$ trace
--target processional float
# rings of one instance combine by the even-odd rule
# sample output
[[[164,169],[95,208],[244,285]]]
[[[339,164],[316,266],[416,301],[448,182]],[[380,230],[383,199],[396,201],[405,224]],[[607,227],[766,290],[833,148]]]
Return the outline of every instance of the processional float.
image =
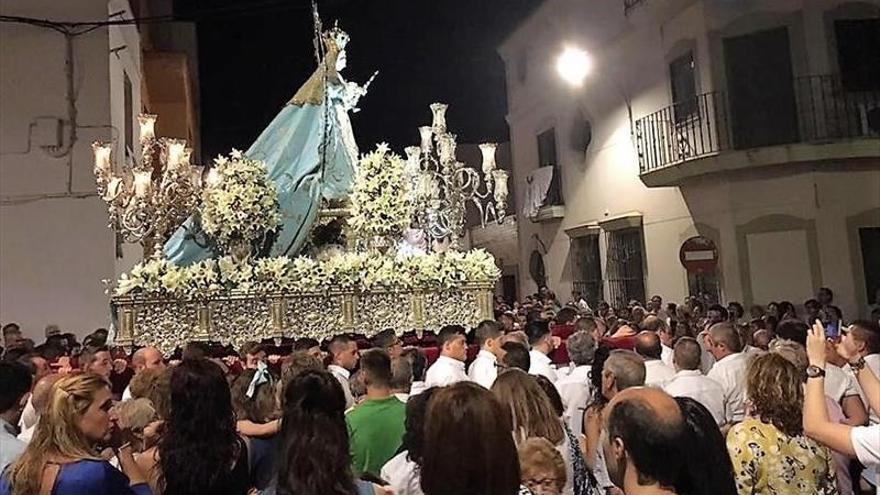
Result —
[[[482,250],[462,250],[459,241],[465,234],[467,207],[476,208],[483,226],[492,221],[503,222],[506,213],[508,173],[495,165],[495,143],[480,144],[483,160],[479,171],[456,160],[456,136],[446,129],[446,104],[431,104],[432,125],[419,128],[420,145],[405,148],[405,158],[390,151],[384,143],[359,157],[348,116],[368,88],[342,78],[348,35],[336,27],[324,32],[315,8],[315,25],[317,69],[246,152],[232,151],[206,167],[190,164],[191,151],[183,140],[155,137],[156,115],[139,117],[141,157],[128,167],[114,167],[111,143],[94,143],[95,173],[99,192],[108,205],[110,227],[130,242],[140,242],[149,256],[109,287],[116,345],[127,346],[153,345],[166,353],[190,341],[213,341],[237,346],[251,340],[311,337],[319,340],[346,331],[369,336],[388,328],[402,332],[435,330],[447,324],[473,325],[492,316],[492,293],[500,272],[492,255]]]

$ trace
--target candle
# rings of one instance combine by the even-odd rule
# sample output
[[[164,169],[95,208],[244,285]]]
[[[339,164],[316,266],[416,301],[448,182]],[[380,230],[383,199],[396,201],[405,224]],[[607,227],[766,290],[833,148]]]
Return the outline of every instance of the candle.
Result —
[[[497,203],[505,203],[509,193],[508,188],[508,171],[501,169],[497,169],[492,172],[492,176],[494,181],[494,198]]]
[[[140,127],[140,141],[143,142],[155,138],[155,123],[158,116],[151,114],[142,114],[138,116],[138,120]]]
[[[191,183],[194,188],[198,189],[202,187],[202,179],[204,171],[204,166],[193,165],[191,168]]]
[[[181,139],[165,139],[164,141],[166,152],[166,170],[176,170],[181,165],[186,146],[186,142]]]
[[[439,189],[438,184],[432,173],[426,171],[421,174],[419,181],[418,195],[423,198],[431,198],[431,199],[439,197]]]
[[[496,167],[495,154],[497,145],[494,143],[483,143],[479,145],[479,147],[482,154],[482,170],[485,176],[489,177],[492,172]]]
[[[421,151],[418,146],[410,146],[405,148],[405,152],[407,156],[405,171],[408,177],[412,177],[416,175],[420,169],[420,155]]]
[[[105,193],[103,199],[108,202],[115,200],[119,196],[122,191],[123,184],[122,179],[116,177],[112,177],[109,182]]]
[[[95,161],[94,171],[95,175],[103,177],[109,173],[111,168],[111,155],[112,149],[110,144],[96,141],[92,145]]]
[[[208,171],[205,181],[207,187],[215,187],[221,182],[222,178],[221,176],[215,167],[211,167]]]
[[[433,114],[433,122],[432,126],[435,131],[439,133],[446,131],[446,122],[445,115],[448,105],[441,103],[434,103],[430,105],[430,107]]]
[[[143,198],[149,194],[151,186],[151,171],[139,171],[134,173],[134,180],[133,184],[134,188],[135,196],[139,198]]]
[[[181,165],[188,166],[191,164],[191,159],[193,151],[193,149],[188,147],[185,147],[183,152],[181,156]]]
[[[455,160],[455,155],[456,145],[455,136],[450,134],[444,134],[440,139],[439,145],[440,161],[444,166],[450,162]]]
[[[421,139],[421,150],[426,154],[430,152],[432,148],[432,135],[433,129],[429,126],[423,126],[419,127],[419,131]]]

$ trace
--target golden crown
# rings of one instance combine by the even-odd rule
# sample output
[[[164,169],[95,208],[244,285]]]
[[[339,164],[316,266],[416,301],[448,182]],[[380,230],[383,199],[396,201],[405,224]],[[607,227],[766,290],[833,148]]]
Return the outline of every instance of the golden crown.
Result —
[[[324,36],[326,41],[335,44],[338,49],[341,50],[345,49],[346,46],[350,39],[349,35],[344,31],[338,27],[338,23],[335,23],[332,29],[325,31]]]

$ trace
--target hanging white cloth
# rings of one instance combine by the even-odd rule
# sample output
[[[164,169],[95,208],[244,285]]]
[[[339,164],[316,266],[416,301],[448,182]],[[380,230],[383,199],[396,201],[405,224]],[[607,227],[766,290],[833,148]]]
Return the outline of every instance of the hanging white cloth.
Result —
[[[533,218],[537,215],[539,210],[544,204],[553,177],[554,167],[550,166],[540,167],[530,173],[525,180],[527,184],[522,212],[527,218]]]

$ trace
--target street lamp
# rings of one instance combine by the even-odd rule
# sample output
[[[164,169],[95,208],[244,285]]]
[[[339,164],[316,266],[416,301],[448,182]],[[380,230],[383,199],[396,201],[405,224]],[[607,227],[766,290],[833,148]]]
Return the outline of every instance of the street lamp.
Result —
[[[590,56],[586,51],[570,45],[567,45],[556,59],[556,68],[560,77],[572,86],[577,87],[581,87],[587,76],[591,73],[593,64]],[[624,92],[623,86],[617,83],[612,76],[606,73],[601,73],[599,78],[604,80],[612,85],[615,91],[620,95],[626,106],[631,138],[634,137],[634,125],[631,98]]]
[[[591,70],[592,66],[592,61],[586,51],[570,46],[566,46],[561,54],[557,57],[556,68],[561,78],[573,86],[581,86],[584,80]]]

